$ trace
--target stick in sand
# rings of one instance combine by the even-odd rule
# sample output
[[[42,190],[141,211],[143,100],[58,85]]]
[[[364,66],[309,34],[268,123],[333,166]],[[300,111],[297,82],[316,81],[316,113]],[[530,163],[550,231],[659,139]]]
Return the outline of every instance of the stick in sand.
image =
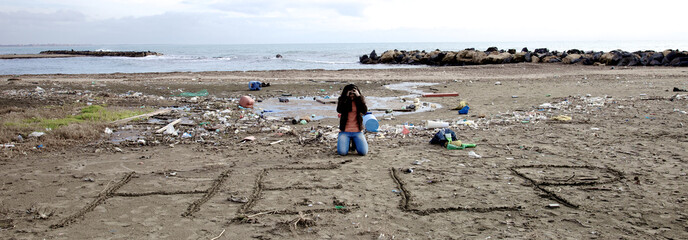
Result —
[[[215,240],[220,238],[222,236],[226,229],[223,229],[223,230],[218,236],[211,239],[211,240]]]

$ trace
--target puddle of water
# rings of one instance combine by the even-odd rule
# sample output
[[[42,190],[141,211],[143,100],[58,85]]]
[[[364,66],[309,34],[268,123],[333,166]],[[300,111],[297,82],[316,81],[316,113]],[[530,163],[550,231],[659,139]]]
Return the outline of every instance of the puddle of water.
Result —
[[[311,97],[300,98],[298,97],[287,97],[290,102],[279,102],[278,98],[265,99],[263,102],[255,103],[256,113],[263,111],[264,116],[279,117],[277,118],[288,117],[302,117],[315,115],[314,121],[325,118],[337,118],[336,104],[325,104],[318,102]],[[406,82],[404,83],[385,85],[386,88],[393,90],[405,91],[412,94],[396,97],[384,97],[366,96],[366,102],[369,109],[400,109],[413,103],[409,101],[404,102],[401,98],[414,98],[419,96],[424,93],[416,88],[420,86],[431,86],[438,83],[410,83]],[[424,105],[422,101],[421,104],[414,112],[394,112],[390,115],[399,115],[431,111],[431,105],[435,105],[436,109],[443,108],[440,104],[428,102]],[[379,111],[374,113],[378,118],[389,114]],[[326,101],[331,100],[336,101],[338,96],[327,99],[317,98]]]
[[[391,90],[404,91],[406,91],[410,93],[410,95],[401,96],[399,97],[405,98],[412,97],[416,97],[421,95],[425,93],[421,90],[417,89],[418,87],[431,86],[439,84],[437,83],[432,83],[412,82],[405,82],[401,83],[385,85],[384,87]]]

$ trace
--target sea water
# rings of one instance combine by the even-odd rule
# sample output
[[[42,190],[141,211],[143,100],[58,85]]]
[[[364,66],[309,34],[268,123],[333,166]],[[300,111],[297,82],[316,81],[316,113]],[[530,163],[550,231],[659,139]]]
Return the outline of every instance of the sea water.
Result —
[[[503,49],[513,48],[519,51],[525,46],[531,51],[538,48],[563,51],[574,48],[583,50],[608,51],[618,49],[629,51],[645,50],[688,49],[688,42],[644,41],[615,42],[605,41],[597,42],[472,42],[450,43],[343,43],[321,44],[275,44],[189,45],[123,44],[115,45],[101,44],[79,45],[27,46],[0,46],[0,54],[36,54],[44,50],[136,51],[149,51],[161,53],[164,55],[137,58],[119,57],[86,57],[23,59],[0,59],[0,75],[31,74],[79,74],[112,73],[227,71],[288,70],[324,69],[329,70],[352,69],[426,67],[422,66],[378,64],[372,66],[358,63],[359,57],[374,50],[380,55],[386,50],[396,49],[403,50],[422,50],[431,51],[437,49],[449,51],[456,51],[471,47],[481,51],[493,46]],[[283,57],[278,59],[277,54]]]

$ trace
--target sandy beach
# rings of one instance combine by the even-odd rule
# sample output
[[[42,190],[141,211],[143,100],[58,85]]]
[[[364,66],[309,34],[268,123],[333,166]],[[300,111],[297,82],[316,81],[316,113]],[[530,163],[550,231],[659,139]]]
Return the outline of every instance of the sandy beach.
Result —
[[[0,76],[0,117],[5,121],[36,112],[91,105],[137,109],[173,108],[172,113],[119,125],[109,123],[93,125],[94,137],[70,138],[55,134],[59,129],[45,132],[45,136],[17,141],[14,136],[27,133],[10,131],[6,121],[0,144],[14,145],[0,148],[0,239],[507,239],[688,239],[688,92],[673,92],[673,88],[688,89],[688,69],[669,67],[622,67],[519,63],[515,64],[456,67],[429,67],[404,69],[322,70],[85,74],[60,74]],[[311,101],[337,95],[347,83],[356,83],[371,104],[380,104],[377,117],[382,131],[366,134],[371,151],[365,156],[337,156],[335,135],[338,121],[331,105]],[[428,143],[437,129],[424,129],[427,120],[446,121],[464,143],[476,143],[476,149],[450,150]],[[251,94],[264,110],[284,109],[260,117],[237,108],[237,97]],[[398,109],[413,102],[414,97],[425,103],[422,113],[385,114],[383,109]],[[154,132],[174,120],[184,118],[190,122],[177,124],[178,137]],[[293,125],[283,118],[310,116],[319,116],[305,125]],[[458,97],[423,98],[417,93],[443,93],[458,92]],[[195,97],[172,97],[183,92],[196,92],[205,89],[210,95]],[[463,100],[471,107],[468,115],[459,115],[454,109]],[[259,91],[248,91],[248,81],[271,83]],[[275,98],[289,95],[293,101],[280,105]],[[388,87],[408,83],[402,90]],[[411,134],[400,133],[405,123]],[[413,87],[415,83],[437,83],[433,84]],[[104,132],[105,126],[114,131],[111,135]],[[241,140],[254,135],[254,141]]]

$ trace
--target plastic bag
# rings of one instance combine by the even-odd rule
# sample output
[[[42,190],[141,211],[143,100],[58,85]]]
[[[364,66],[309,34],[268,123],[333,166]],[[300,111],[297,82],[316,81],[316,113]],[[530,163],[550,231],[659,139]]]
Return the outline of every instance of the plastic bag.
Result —
[[[431,144],[434,144],[443,145],[449,141],[446,139],[445,134],[450,134],[452,139],[450,140],[454,141],[458,140],[457,136],[456,136],[455,132],[447,128],[445,128],[439,130],[430,141]]]

